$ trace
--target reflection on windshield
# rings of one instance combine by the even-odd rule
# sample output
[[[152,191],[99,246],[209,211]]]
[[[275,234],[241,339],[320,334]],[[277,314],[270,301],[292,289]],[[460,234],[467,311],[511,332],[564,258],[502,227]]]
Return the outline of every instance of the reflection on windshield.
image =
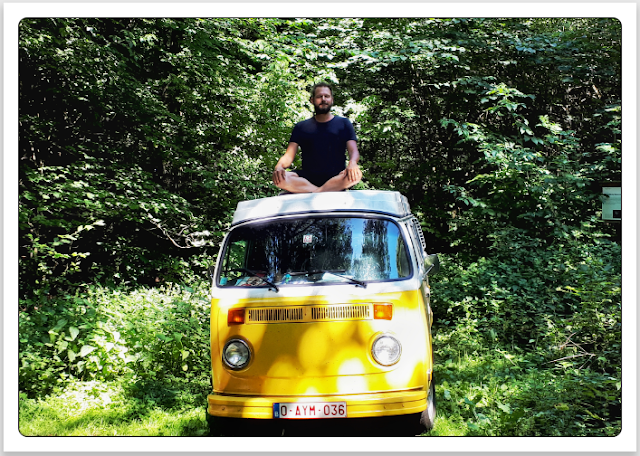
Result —
[[[219,286],[260,286],[319,283],[359,283],[371,281],[395,280],[409,277],[411,272],[404,241],[397,225],[389,220],[370,218],[337,218],[315,218],[291,219],[252,224],[234,229],[226,246],[223,264],[218,281]]]

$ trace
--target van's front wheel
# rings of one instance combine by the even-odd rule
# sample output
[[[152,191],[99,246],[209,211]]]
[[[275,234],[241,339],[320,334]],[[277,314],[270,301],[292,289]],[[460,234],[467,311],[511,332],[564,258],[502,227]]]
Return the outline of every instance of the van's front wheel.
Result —
[[[428,431],[432,429],[435,425],[436,411],[436,407],[435,384],[433,376],[432,378],[427,399],[428,404],[426,409],[421,413],[420,424]]]

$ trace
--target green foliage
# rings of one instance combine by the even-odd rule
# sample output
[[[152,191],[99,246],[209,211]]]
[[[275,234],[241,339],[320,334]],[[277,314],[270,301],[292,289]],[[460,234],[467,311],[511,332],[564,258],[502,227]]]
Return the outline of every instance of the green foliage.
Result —
[[[620,24],[616,20],[598,19],[388,19],[370,18],[359,20],[344,19],[324,29],[337,56],[330,64],[354,104],[368,182],[375,188],[399,190],[408,197],[413,207],[422,214],[423,229],[428,232],[433,251],[450,252],[473,248],[474,254],[487,255],[490,244],[477,240],[476,232],[492,233],[496,228],[514,222],[535,232],[541,226],[550,237],[549,214],[553,214],[552,225],[580,226],[581,221],[598,214],[599,181],[620,180]]]
[[[439,410],[460,420],[468,435],[527,435],[531,436],[582,435],[618,435],[621,424],[621,248],[605,239],[579,245],[555,245],[544,249],[531,247],[534,240],[519,236],[489,257],[467,264],[454,257],[443,257],[441,271],[432,287],[436,334],[434,340],[439,391],[445,400],[438,403]]]
[[[576,246],[557,245],[544,249],[532,250],[529,245],[513,243],[493,256],[470,264],[453,261],[435,285],[437,315],[444,326],[457,326],[462,321],[472,322],[479,336],[491,341],[544,350],[546,360],[560,358],[561,354],[577,354],[578,347],[591,355],[586,359],[578,359],[568,364],[575,367],[587,364],[598,370],[614,373],[621,361],[620,343],[621,339],[621,248],[617,245],[603,239],[595,243]]]
[[[131,383],[172,379],[195,379],[210,370],[209,337],[209,305],[205,286],[191,287],[169,284],[155,289],[141,289],[128,293],[95,287],[82,294],[68,295],[61,299],[20,302],[23,307],[19,315],[19,380],[20,390],[32,396],[45,394],[74,380],[91,381],[111,381],[125,377]]]
[[[454,231],[463,230],[453,245],[467,247],[472,244],[477,246],[478,240],[467,235],[466,230],[481,231],[490,235],[480,242],[487,247],[494,246],[505,233],[509,236],[514,229],[544,243],[549,243],[556,239],[570,240],[572,230],[582,230],[586,226],[592,229],[597,217],[584,215],[598,213],[600,187],[598,181],[602,167],[571,163],[572,157],[576,157],[581,147],[573,131],[564,131],[558,124],[551,122],[547,116],[540,116],[537,126],[541,137],[535,136],[526,117],[515,111],[527,109],[525,103],[509,101],[513,98],[525,99],[530,97],[502,85],[488,90],[487,97],[495,102],[487,111],[510,119],[517,130],[517,135],[504,136],[479,125],[443,119],[442,124],[447,126],[451,125],[463,141],[473,143],[484,156],[479,160],[488,172],[477,175],[466,182],[465,186],[448,185],[444,187],[466,206],[464,217],[451,221],[450,226]],[[611,146],[609,158],[619,157],[620,150]]]
[[[294,113],[281,113],[276,131],[268,129],[270,119],[264,113],[281,107],[262,104],[264,87],[276,94],[275,76],[257,76],[265,64],[255,53],[255,44],[244,35],[273,33],[254,20],[146,19],[24,19],[20,25],[20,280],[22,297],[57,295],[88,281],[150,286],[156,282],[185,280],[184,270],[191,257],[213,256],[238,200],[272,193],[267,165],[271,160],[251,139],[268,148],[270,155],[285,145],[284,131]],[[262,137],[252,137],[257,130]]]

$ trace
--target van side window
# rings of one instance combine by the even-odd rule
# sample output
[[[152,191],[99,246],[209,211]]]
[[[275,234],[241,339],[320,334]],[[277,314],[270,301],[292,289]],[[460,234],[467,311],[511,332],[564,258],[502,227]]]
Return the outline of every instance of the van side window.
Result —
[[[404,242],[402,236],[398,236],[397,240],[397,257],[396,261],[398,270],[398,275],[401,277],[405,277],[411,275],[411,269],[409,259],[407,255],[407,250]]]

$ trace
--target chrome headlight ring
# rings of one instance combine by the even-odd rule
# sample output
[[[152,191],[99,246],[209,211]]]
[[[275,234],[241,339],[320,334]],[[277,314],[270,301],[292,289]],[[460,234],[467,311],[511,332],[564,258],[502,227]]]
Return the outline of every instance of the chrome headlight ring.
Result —
[[[222,359],[226,366],[233,370],[240,370],[246,367],[249,363],[252,357],[252,353],[248,344],[242,339],[235,338],[228,340],[222,351]]]
[[[374,360],[379,364],[383,366],[391,366],[397,363],[400,359],[402,351],[402,347],[398,339],[394,336],[388,333],[384,333],[376,337],[371,347],[371,353]]]

